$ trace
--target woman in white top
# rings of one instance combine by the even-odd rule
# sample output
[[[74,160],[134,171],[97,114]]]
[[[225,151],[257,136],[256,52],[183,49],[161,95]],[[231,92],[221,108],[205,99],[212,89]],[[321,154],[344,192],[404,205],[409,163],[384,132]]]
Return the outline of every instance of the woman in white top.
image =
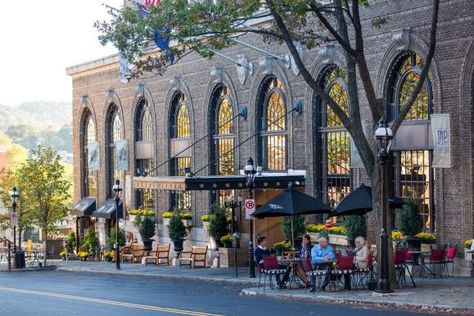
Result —
[[[356,246],[354,250],[355,255],[354,258],[354,263],[357,268],[363,269],[367,268],[367,264],[368,250],[365,239],[364,238],[359,236],[355,240],[355,246]]]

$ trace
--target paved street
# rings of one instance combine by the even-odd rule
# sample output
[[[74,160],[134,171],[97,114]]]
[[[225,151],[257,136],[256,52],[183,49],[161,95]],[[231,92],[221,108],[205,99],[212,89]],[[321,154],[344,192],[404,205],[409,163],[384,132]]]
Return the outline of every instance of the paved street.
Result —
[[[238,295],[241,289],[238,285],[218,285],[204,282],[176,281],[162,279],[115,275],[105,275],[51,271],[22,273],[0,273],[0,315],[95,315],[261,315],[362,315],[382,315],[388,316],[403,315],[423,315],[404,311],[384,310],[371,310],[338,305],[316,304],[297,301],[274,300],[269,298],[251,297]]]

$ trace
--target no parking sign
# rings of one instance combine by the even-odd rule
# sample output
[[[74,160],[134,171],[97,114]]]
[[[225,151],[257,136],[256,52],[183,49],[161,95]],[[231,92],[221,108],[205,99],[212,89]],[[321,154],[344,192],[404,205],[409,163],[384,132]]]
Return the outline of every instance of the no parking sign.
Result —
[[[255,211],[255,205],[256,207],[255,200],[253,199],[246,199],[245,202],[245,215],[246,219],[253,219],[253,217],[252,215]]]

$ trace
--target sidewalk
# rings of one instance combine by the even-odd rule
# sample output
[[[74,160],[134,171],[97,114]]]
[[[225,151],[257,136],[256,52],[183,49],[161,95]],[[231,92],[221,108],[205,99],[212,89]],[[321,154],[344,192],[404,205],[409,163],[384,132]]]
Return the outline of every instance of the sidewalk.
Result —
[[[244,288],[241,292],[244,295],[252,295],[272,297],[276,299],[286,299],[356,305],[381,308],[390,308],[449,313],[464,315],[474,315],[474,300],[471,299],[474,292],[474,278],[416,279],[417,288],[408,287],[388,295],[380,295],[369,291],[361,290],[311,293],[303,289],[269,290],[257,289],[258,279],[251,279],[248,275],[248,268],[238,268],[238,278],[235,278],[235,268],[216,268],[192,269],[185,267],[162,266],[134,264],[125,263],[121,265],[121,271],[116,271],[114,263],[69,261],[67,265],[65,261],[54,261],[58,271],[115,274],[183,280],[196,280],[226,284],[232,284]]]

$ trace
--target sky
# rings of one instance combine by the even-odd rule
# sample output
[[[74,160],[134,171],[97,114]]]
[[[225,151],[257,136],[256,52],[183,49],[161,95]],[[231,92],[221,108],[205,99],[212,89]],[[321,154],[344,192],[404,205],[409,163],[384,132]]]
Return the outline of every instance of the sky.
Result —
[[[16,106],[24,102],[37,101],[64,101],[71,102],[72,88],[72,80],[66,73],[65,68],[71,66],[113,54],[117,51],[111,46],[103,47],[97,39],[98,33],[93,26],[95,20],[103,20],[108,18],[107,10],[102,3],[118,8],[123,4],[123,0],[80,0],[76,1],[44,0],[42,1],[3,1],[0,10],[0,105]]]

